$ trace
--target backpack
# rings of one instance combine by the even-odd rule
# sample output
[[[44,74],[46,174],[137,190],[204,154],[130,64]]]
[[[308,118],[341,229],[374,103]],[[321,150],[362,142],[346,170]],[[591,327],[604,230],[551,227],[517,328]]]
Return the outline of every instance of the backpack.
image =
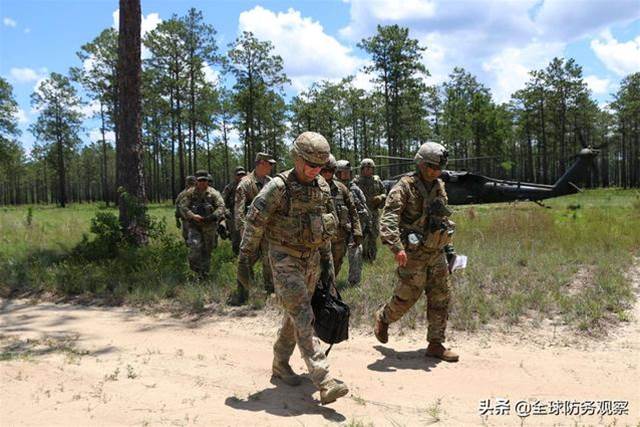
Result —
[[[342,300],[336,288],[336,297],[329,292],[330,287],[320,281],[317,285],[314,293],[312,297],[311,305],[313,310],[315,319],[313,324],[316,334],[321,340],[331,345],[324,355],[328,355],[333,345],[348,339],[348,330],[349,326],[350,308]]]

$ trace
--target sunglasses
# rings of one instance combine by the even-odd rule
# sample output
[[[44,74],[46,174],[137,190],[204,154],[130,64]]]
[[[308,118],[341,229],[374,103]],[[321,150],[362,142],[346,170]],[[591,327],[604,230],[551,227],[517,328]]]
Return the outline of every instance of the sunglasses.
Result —
[[[305,164],[310,168],[314,169],[319,168],[321,168],[326,165],[322,164],[318,164],[310,162],[306,160],[304,160]]]

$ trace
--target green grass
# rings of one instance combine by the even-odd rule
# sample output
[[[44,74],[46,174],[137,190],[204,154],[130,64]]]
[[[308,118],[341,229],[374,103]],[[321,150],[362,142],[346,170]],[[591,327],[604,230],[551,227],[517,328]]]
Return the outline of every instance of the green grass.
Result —
[[[628,310],[634,300],[633,290],[625,274],[640,250],[640,195],[638,191],[609,189],[591,191],[546,201],[550,209],[542,208],[532,203],[456,206],[453,219],[457,224],[455,243],[457,252],[469,256],[468,269],[453,276],[450,324],[455,329],[475,330],[494,320],[517,325],[526,318],[537,320],[559,317],[571,326],[593,333],[603,332],[613,322],[628,320]],[[173,206],[153,205],[148,209],[151,216],[166,223],[166,230],[141,249],[123,248],[114,256],[94,259],[78,256],[78,247],[89,232],[91,220],[98,212],[118,212],[89,204],[80,204],[63,209],[46,206],[0,207],[0,295],[48,295],[101,300],[107,303],[164,306],[170,301],[171,306],[191,311],[202,311],[207,304],[223,302],[235,286],[235,261],[228,241],[221,241],[212,258],[212,277],[204,282],[197,281],[188,269],[186,259],[187,251],[173,223]],[[376,264],[366,264],[361,287],[344,288],[348,266],[344,266],[338,280],[343,298],[351,305],[353,323],[369,324],[375,311],[391,296],[395,282],[395,265],[390,250],[380,246]],[[424,298],[400,321],[401,331],[422,325],[427,321]],[[258,295],[251,305],[257,310],[264,305],[263,295]],[[581,274],[584,280],[575,282]]]

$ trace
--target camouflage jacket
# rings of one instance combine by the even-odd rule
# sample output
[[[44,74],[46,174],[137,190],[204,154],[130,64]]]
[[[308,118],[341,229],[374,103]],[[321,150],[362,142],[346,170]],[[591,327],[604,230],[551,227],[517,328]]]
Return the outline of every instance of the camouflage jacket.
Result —
[[[180,203],[184,196],[190,188],[194,188],[192,187],[187,187],[182,191],[178,194],[175,200],[175,217],[178,218],[184,219],[180,211]]]
[[[235,193],[234,211],[233,215],[237,230],[242,234],[244,227],[246,214],[252,202],[259,192],[272,178],[268,176],[265,176],[262,182],[257,178],[254,171],[242,178],[236,188]]]
[[[332,241],[343,241],[353,236],[361,236],[363,235],[356,205],[350,192],[344,184],[334,179],[328,182],[339,222],[337,232]]]
[[[424,223],[427,219],[426,214],[426,207],[438,197],[446,205],[448,201],[444,183],[441,179],[437,179],[431,183],[424,182],[416,172],[404,176],[396,183],[389,193],[382,214],[380,222],[380,237],[383,244],[388,245],[394,253],[405,250],[403,239],[408,231],[414,231],[414,225],[418,222]],[[427,200],[423,197],[419,182],[421,182],[428,195]]]
[[[205,191],[200,191],[195,187],[187,190],[183,197],[180,201],[179,206],[180,212],[182,217],[187,220],[192,220],[196,214],[195,210],[203,209],[206,215],[215,215],[219,220],[224,216],[225,210],[224,201],[220,193],[212,187],[208,187]],[[203,227],[208,227],[217,228],[218,221],[200,224]]]
[[[240,253],[247,256],[257,251],[264,236],[269,242],[270,246],[299,257],[318,249],[323,256],[331,258],[330,241],[336,231],[338,221],[329,186],[319,174],[310,184],[303,184],[299,182],[293,169],[280,173],[266,185],[255,198],[246,217],[245,227],[240,249]]]
[[[234,181],[226,185],[222,192],[222,195],[228,215],[233,219],[234,214],[235,196],[236,190],[239,182]]]
[[[353,200],[359,217],[361,229],[363,233],[368,226],[370,221],[370,213],[367,207],[366,201],[366,197],[360,188],[352,181],[351,182],[339,180],[338,181],[349,188]]]
[[[367,177],[359,175],[352,180],[362,191],[365,195],[367,206],[370,212],[374,212],[381,208],[384,203],[386,192],[382,181],[378,175],[375,175],[371,177]]]

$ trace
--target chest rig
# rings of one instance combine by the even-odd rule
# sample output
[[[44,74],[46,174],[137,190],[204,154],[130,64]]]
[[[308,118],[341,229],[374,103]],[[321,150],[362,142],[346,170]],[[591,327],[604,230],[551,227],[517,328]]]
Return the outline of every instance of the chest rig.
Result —
[[[309,185],[303,185],[296,179],[294,170],[290,170],[277,175],[275,179],[282,180],[286,186],[280,206],[273,215],[265,234],[270,243],[298,250],[304,252],[316,249],[332,238],[336,231],[337,226],[335,216],[326,208],[331,196],[331,191],[326,182],[317,179]]]

